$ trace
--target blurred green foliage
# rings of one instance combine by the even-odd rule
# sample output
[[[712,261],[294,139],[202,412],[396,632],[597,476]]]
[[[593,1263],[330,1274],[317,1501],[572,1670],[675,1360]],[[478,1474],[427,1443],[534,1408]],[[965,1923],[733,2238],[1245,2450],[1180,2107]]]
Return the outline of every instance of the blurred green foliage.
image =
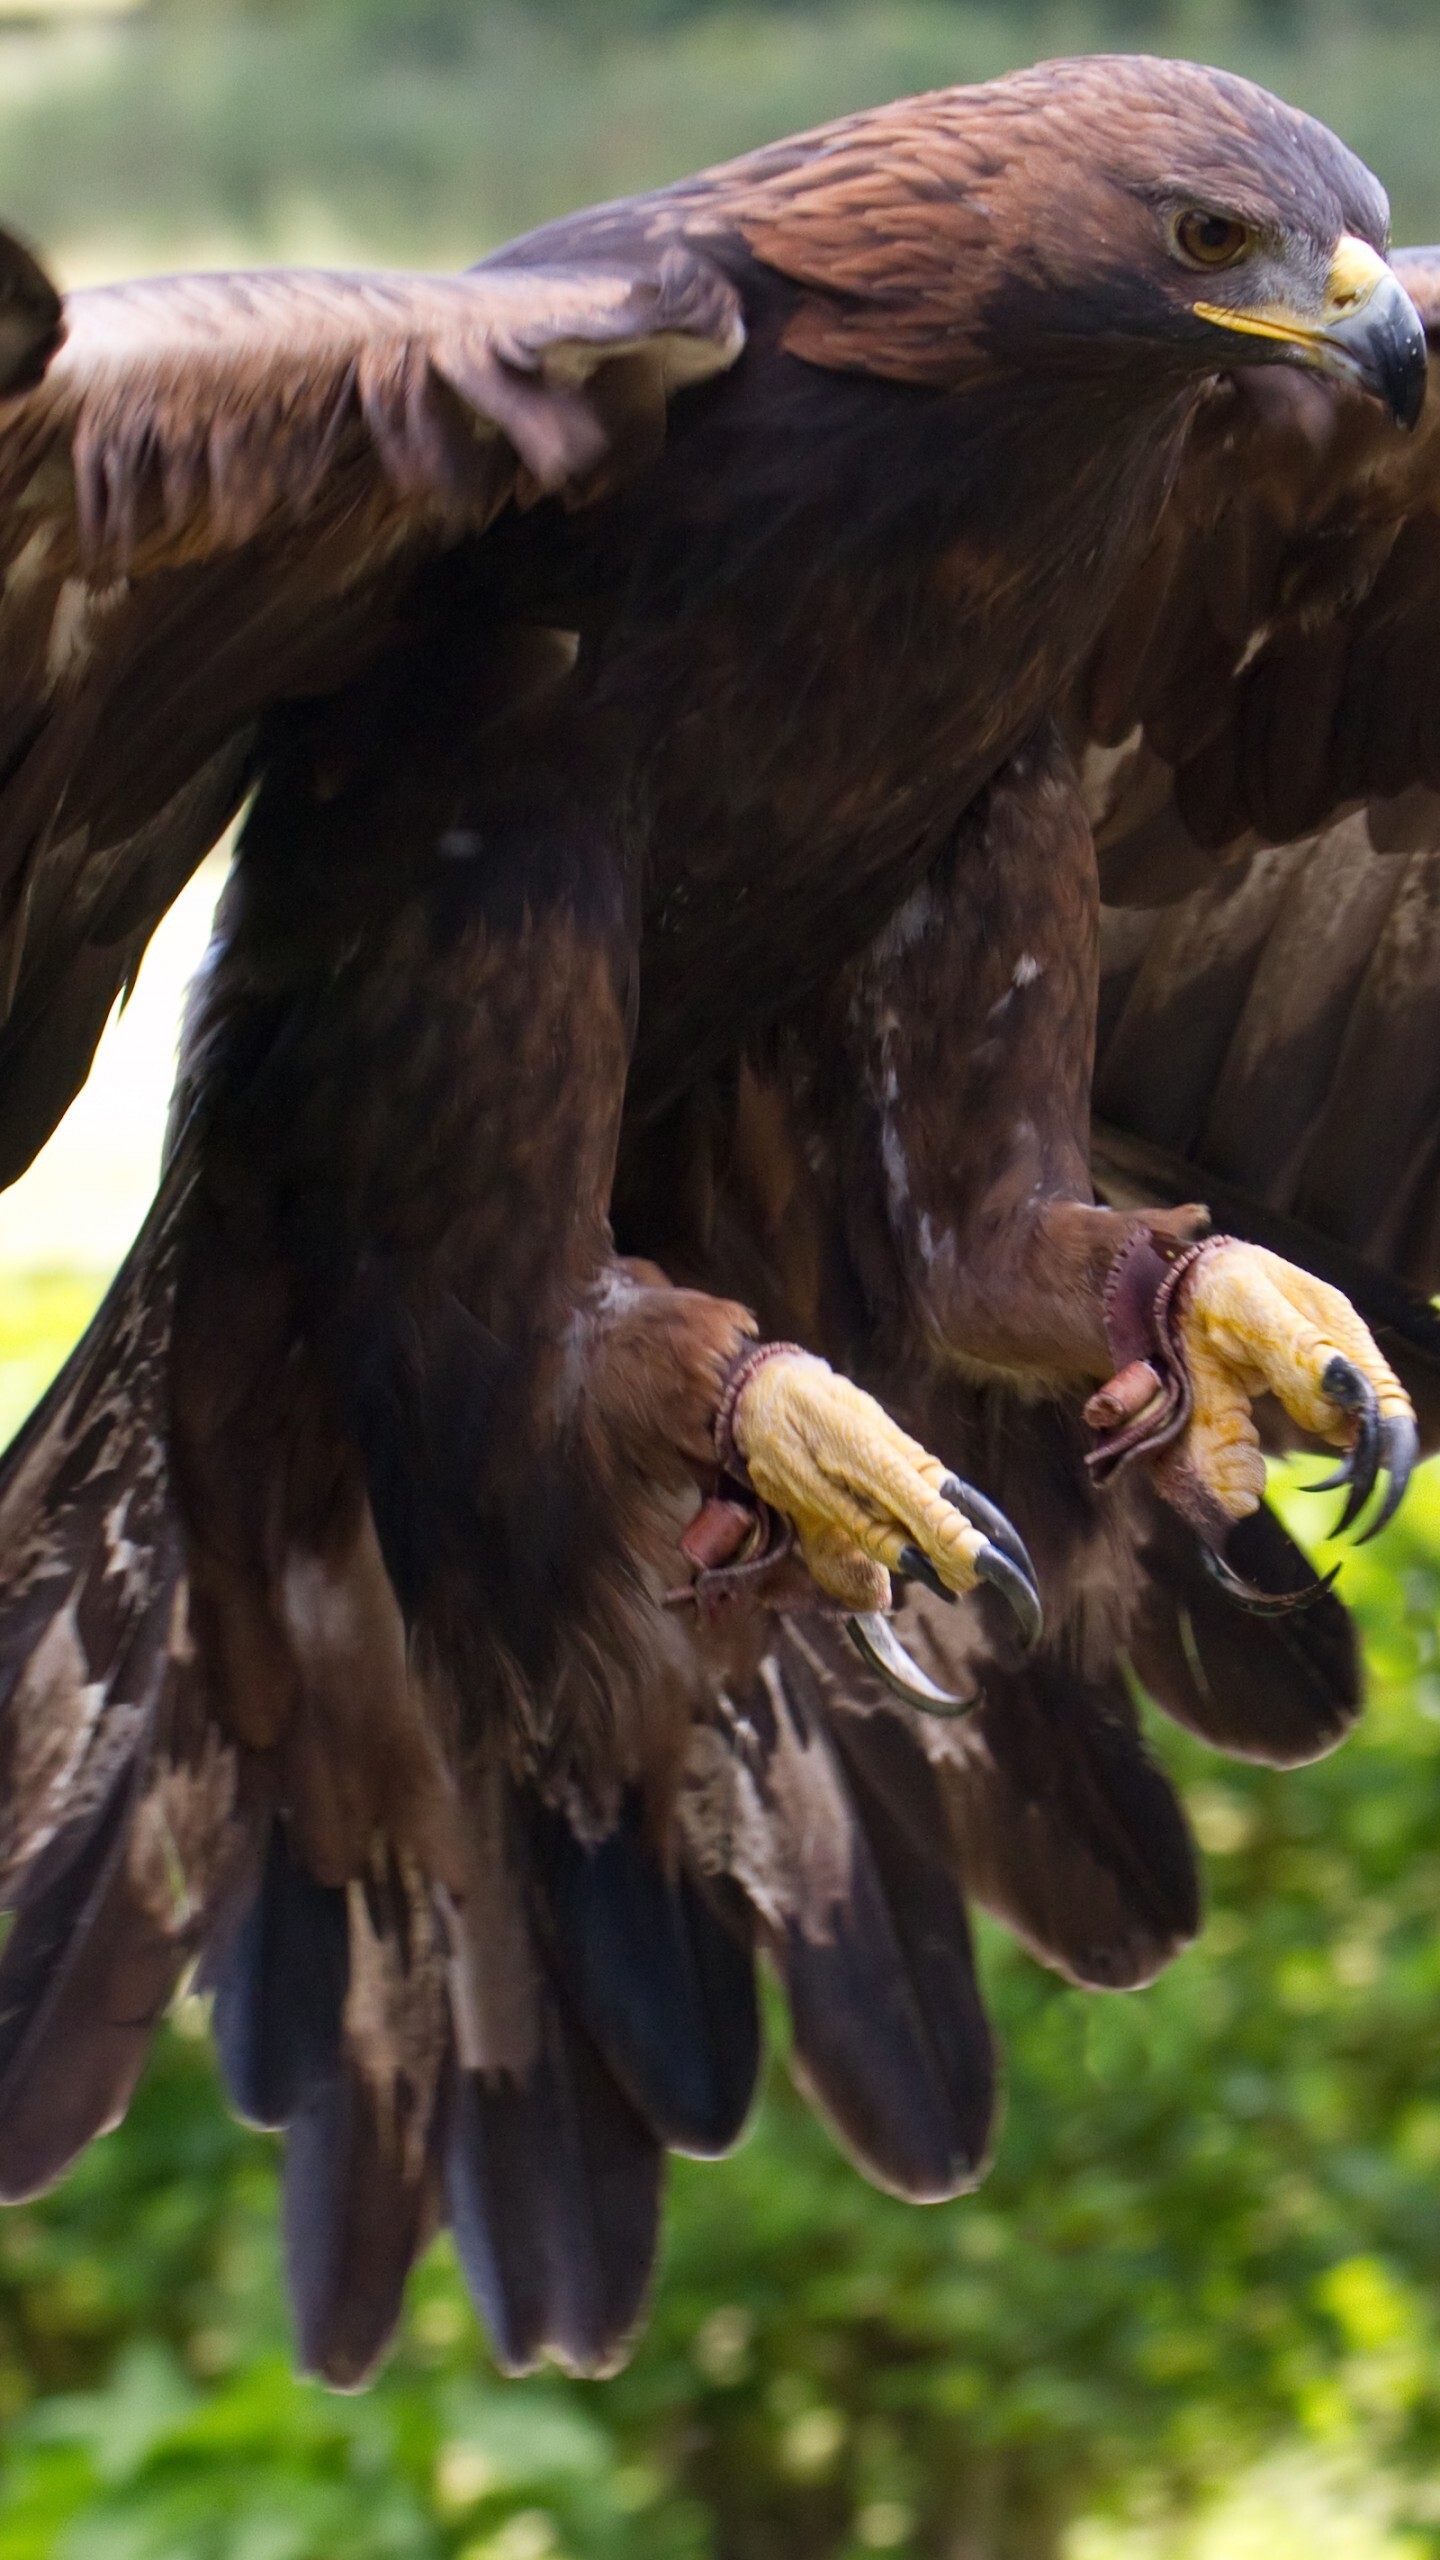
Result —
[[[98,1275],[53,1271],[6,1272],[0,1286],[0,1448],[6,1446],[47,1385],[57,1365],[57,1348],[79,1337],[103,1291]]]
[[[775,2072],[753,2139],[724,2166],[677,2164],[653,2321],[629,2372],[606,2386],[494,2378],[444,2243],[417,2276],[402,2349],[371,2396],[346,2402],[292,2379],[277,2260],[274,2146],[230,2122],[215,2091],[199,2004],[184,2004],[122,2132],[97,2145],[56,2196],[0,2217],[0,2560],[786,2560],[1052,2560],[1074,2520],[1149,2515],[1155,2532],[1281,2443],[1389,2482],[1392,2555],[1440,2555],[1440,1486],[1424,1485],[1381,1545],[1345,1568],[1369,1637],[1376,1693],[1363,1730],[1336,1760],[1288,1777],[1220,1764],[1173,1736],[1164,1741],[1211,1857],[1212,1913],[1202,1944],[1148,1994],[1116,2000],[1071,1993],[985,1930],[984,1969],[1010,2059],[1008,2122],[992,2177],[975,2200],[922,2213],[868,2192]],[[1152,0],[833,0],[742,12],[710,0],[305,0],[158,0],[130,21],[0,34],[0,207],[86,273],[199,256],[312,254],[461,260],[563,207],[647,183],[865,101],[1093,44],[1148,45],[1234,63],[1329,117],[1387,178],[1402,238],[1440,235],[1440,12],[1432,1]],[[0,1290],[9,1424],[86,1314],[93,1284],[56,1277]]]
[[[1256,0],[795,0],[775,8],[734,0],[303,0],[154,0],[131,17],[54,27],[13,26],[0,42],[0,207],[79,276],[185,259],[348,254],[459,264],[556,212],[670,177],[784,132],[891,95],[992,74],[1041,54],[1136,44],[1205,56],[1250,72],[1331,121],[1381,172],[1393,191],[1401,237],[1440,236],[1440,158],[1433,146],[1434,101],[1440,93],[1440,10],[1426,0]]]

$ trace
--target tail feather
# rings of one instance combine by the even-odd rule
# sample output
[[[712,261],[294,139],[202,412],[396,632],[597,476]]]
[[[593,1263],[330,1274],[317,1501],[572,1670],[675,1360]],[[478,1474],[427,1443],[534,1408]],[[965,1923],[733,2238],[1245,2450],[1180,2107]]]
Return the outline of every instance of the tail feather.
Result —
[[[994,1670],[946,1775],[967,1887],[1043,1961],[1084,1987],[1128,1990],[1150,1981],[1194,1938],[1202,1918],[1198,1869],[1188,1826],[1175,1792],[1144,1746],[1128,1693],[1120,1677],[1084,1678],[1061,1660],[1046,1656],[1019,1670]]]
[[[1042,1961],[1084,1987],[1118,1989],[1148,1983],[1195,1936],[1201,1916],[1196,1857],[1182,1808],[1166,1776],[1147,1751],[1128,1689],[1118,1671],[1084,1672],[1056,1644],[1031,1657],[977,1658],[969,1612],[946,1609],[918,1593],[911,1598],[904,1634],[919,1658],[946,1685],[979,1691],[976,1709],[959,1723],[916,1719],[947,1804],[967,1890]]]
[[[622,2362],[647,2295],[658,2237],[663,2158],[661,2146],[606,2068],[584,2030],[553,1992],[542,1998],[539,2048],[523,2075],[466,2070],[456,2076],[445,2161],[446,2207],[469,2288],[488,2327],[498,2363],[512,2374],[531,2369],[546,2352],[575,2374],[602,2375]]]
[[[849,1772],[851,1788],[953,2127],[959,2183],[974,2184],[983,2173],[993,2131],[996,2099],[996,2057],[975,1974],[969,1923],[949,1827],[936,1778],[917,1742],[896,1717],[836,1717],[836,1732]]]
[[[399,2319],[408,2271],[439,2220],[440,2116],[452,2041],[445,1953],[429,1881],[379,1849],[366,1873],[343,1889],[318,1883],[296,1858],[287,1826],[275,1819],[248,1906],[207,1963],[218,2052],[233,2102],[248,2120],[286,2133],[284,2221],[288,2280],[302,2365],[338,2387],[357,2388],[374,2369]]]
[[[696,1736],[685,1792],[685,1817],[697,1865],[732,1877],[747,1897],[789,1995],[797,2073],[867,2177],[895,2192],[922,2200],[955,2194],[974,2182],[983,2160],[993,2110],[993,2054],[975,1982],[963,1905],[939,1838],[918,1856],[861,1745],[850,1757],[839,1748],[830,1720],[834,1681],[818,1647],[791,1628],[750,1688]]]
[[[400,2318],[408,2272],[440,2220],[441,2101],[449,2070],[451,2035],[444,1953],[427,1882],[384,1858],[372,1872],[347,1888],[348,1960],[341,2047],[327,2076],[307,2076],[288,2130],[285,2179],[285,2235],[289,2283],[302,2365],[340,2388],[358,2388],[374,2370]]]
[[[529,1821],[502,1769],[475,1767],[468,1790],[470,1878],[449,1907],[450,1978],[457,2055],[444,2136],[444,2200],[468,2285],[504,2369],[527,2371],[547,2352],[577,2373],[604,2373],[621,2363],[645,2298],[658,2235],[663,2148],[600,2054],[536,1939],[534,1922],[541,1904]]]
[[[649,1838],[640,1801],[627,1797],[609,1834],[593,1844],[582,1842],[562,1813],[537,1805],[531,1827],[532,1858],[541,1888],[544,1930],[564,1986],[582,2022],[629,2100],[667,2148],[716,2157],[737,2141],[753,2101],[760,2063],[759,2017],[751,1948],[709,1905],[682,1866],[669,1873],[663,1846]]]
[[[341,2389],[359,2389],[369,2380],[389,2345],[402,2315],[407,2277],[441,2220],[438,2172],[430,2155],[414,2166],[397,2147],[393,2128],[363,2078],[348,2070],[309,2094],[288,2127],[284,2183],[284,2231],[288,2284],[300,2368]]]
[[[293,1857],[285,1825],[277,1818],[271,1826],[260,1884],[234,1930],[207,1959],[203,1981],[214,1993],[212,2024],[219,2061],[233,2105],[246,2121],[272,2130],[290,2125],[308,2098],[340,2076],[344,2007],[349,1984],[350,1936],[345,1889],[319,1884]]]
[[[900,1630],[909,1649],[939,1683],[978,1699],[967,1717],[944,1721],[897,1706],[834,1635],[823,1639],[837,1731],[852,1762],[863,1749],[872,1785],[880,1785],[915,1854],[927,1854],[962,1889],[1008,1927],[1041,1960],[1087,1988],[1126,1988],[1148,1981],[1194,1937],[1201,1916],[1197,1867],[1185,1816],[1167,1778],[1145,1749],[1133,1704],[1119,1675],[1086,1676],[1053,1651],[1004,1663],[979,1651],[973,1615],[912,1593]]]
[[[1154,1530],[1145,1548],[1146,1583],[1130,1646],[1135,1669],[1146,1688],[1168,1715],[1213,1747],[1237,1757],[1279,1767],[1300,1766],[1334,1749],[1352,1728],[1362,1705],[1362,1669],[1355,1629],[1343,1604],[1330,1592],[1287,1615],[1268,1619],[1238,1610],[1205,1572],[1197,1542],[1184,1525],[1156,1505]],[[1271,1511],[1264,1507],[1233,1532],[1226,1551],[1244,1576],[1262,1590],[1279,1593],[1301,1589],[1312,1581],[1314,1569]]]

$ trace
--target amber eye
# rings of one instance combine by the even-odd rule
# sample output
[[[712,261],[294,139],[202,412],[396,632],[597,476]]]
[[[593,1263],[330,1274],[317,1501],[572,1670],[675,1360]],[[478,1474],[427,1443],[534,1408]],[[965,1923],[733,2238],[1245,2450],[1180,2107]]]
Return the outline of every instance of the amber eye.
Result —
[[[1251,245],[1252,233],[1247,225],[1235,218],[1193,209],[1180,215],[1174,226],[1175,242],[1182,255],[1195,266],[1211,270],[1229,267],[1237,262]]]

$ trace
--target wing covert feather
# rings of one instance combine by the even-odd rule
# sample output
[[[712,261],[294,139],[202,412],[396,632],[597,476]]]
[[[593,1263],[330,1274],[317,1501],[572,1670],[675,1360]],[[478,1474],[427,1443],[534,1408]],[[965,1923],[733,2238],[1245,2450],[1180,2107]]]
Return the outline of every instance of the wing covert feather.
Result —
[[[253,777],[249,735],[268,704],[341,683],[385,636],[388,613],[425,556],[546,495],[584,504],[655,447],[671,393],[733,363],[744,337],[737,295],[715,266],[675,245],[638,260],[450,276],[282,271],[158,278],[67,297],[61,343],[38,381],[0,400],[0,1179],[20,1172],[83,1079],[108,1010],[165,907],[233,813]],[[46,351],[43,276],[28,283],[32,356],[5,347],[5,261],[25,256],[0,234],[0,380],[24,384]]]
[[[1098,1191],[1116,1205],[1206,1197],[1218,1223],[1314,1268],[1355,1300],[1400,1363],[1431,1445],[1440,1431],[1440,1328],[1426,1301],[1440,1289],[1440,814],[1431,819],[1429,845],[1377,854],[1362,811],[1315,838],[1219,872],[1209,886],[1166,908],[1106,910],[1102,920],[1102,997],[1091,1155]]]

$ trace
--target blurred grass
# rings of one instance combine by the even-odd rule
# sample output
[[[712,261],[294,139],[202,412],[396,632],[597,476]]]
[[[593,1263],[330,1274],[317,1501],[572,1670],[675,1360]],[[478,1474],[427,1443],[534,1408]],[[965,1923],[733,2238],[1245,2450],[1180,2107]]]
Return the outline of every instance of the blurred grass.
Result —
[[[130,20],[0,31],[0,208],[51,252],[70,281],[180,259],[367,256],[460,264],[558,211],[657,182],[785,132],[888,96],[992,74],[1043,54],[1136,43],[1219,59],[1264,80],[1332,122],[1391,185],[1401,237],[1440,236],[1440,156],[1434,146],[1434,102],[1440,91],[1440,10],[1369,16],[1328,6],[1287,14],[1212,1],[1162,10],[1085,0],[1001,6],[974,0],[879,0],[879,5],[712,10],[649,24],[643,11],[612,7],[352,8],[321,0],[306,8],[157,7]]]
[[[78,1338],[103,1293],[104,1279],[96,1274],[59,1271],[0,1272],[0,1447],[4,1447],[41,1395],[71,1344]]]

